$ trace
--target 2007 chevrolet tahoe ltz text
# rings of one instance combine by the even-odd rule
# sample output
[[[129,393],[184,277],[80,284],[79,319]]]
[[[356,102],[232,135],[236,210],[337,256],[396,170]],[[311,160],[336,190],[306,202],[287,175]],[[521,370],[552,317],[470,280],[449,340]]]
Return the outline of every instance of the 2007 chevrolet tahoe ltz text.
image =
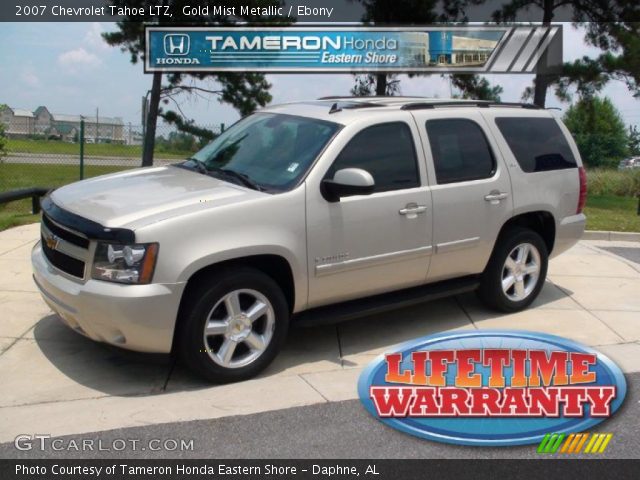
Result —
[[[271,362],[284,342],[290,324],[334,322],[474,289],[488,307],[508,312],[526,309],[540,292],[546,276],[549,257],[562,253],[580,240],[585,224],[586,177],[578,151],[566,127],[546,110],[527,105],[401,97],[335,98],[273,106],[244,118],[186,161],[168,166],[132,170],[90,179],[59,188],[43,199],[42,238],[32,251],[34,278],[47,304],[74,330],[97,341],[144,352],[176,352],[188,366],[213,382],[236,381],[254,376]]]

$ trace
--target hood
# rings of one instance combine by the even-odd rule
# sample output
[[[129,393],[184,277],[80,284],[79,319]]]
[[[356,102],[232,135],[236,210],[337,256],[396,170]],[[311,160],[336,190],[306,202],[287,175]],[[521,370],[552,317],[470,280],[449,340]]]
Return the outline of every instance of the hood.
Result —
[[[247,200],[265,194],[186,169],[167,166],[163,167],[137,169],[98,177],[74,183],[55,190],[51,195],[52,201],[61,208],[109,227],[129,226],[142,220],[157,221],[195,209],[209,208]]]

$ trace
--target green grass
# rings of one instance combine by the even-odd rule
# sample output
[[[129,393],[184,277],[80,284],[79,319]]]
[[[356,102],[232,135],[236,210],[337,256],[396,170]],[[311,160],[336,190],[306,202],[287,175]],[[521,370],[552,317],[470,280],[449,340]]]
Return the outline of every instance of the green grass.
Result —
[[[598,195],[590,189],[585,212],[587,216],[587,230],[602,230],[640,232],[640,216],[636,215],[638,203],[637,198],[612,195]],[[79,167],[74,165],[26,164],[6,164],[0,164],[0,191],[6,191],[20,188],[33,187],[58,187],[79,180]],[[37,216],[30,215],[31,201],[28,199],[0,206],[0,230],[14,226],[37,221]],[[126,167],[110,166],[95,166],[87,165],[85,169],[85,178],[92,177],[122,170]],[[606,178],[623,179],[627,178],[615,173],[605,172]],[[600,190],[599,186],[596,191]]]
[[[33,215],[29,213],[16,213],[18,212],[0,210],[0,231],[13,227],[33,223],[39,221],[39,215]]]
[[[79,144],[52,140],[20,139],[7,139],[6,151],[10,153],[27,153],[61,155],[79,155]],[[138,145],[106,144],[85,144],[84,150],[86,156],[111,156],[141,158],[142,147]],[[156,150],[155,154],[156,158],[187,158],[194,153],[190,151],[164,151]]]
[[[631,232],[640,232],[640,216],[637,215],[638,199],[631,197],[624,197],[609,195],[589,195],[587,201],[585,212],[587,219],[587,230],[597,230]]]
[[[79,167],[74,165],[26,164],[6,164],[0,164],[0,192],[29,187],[58,187],[79,180]],[[31,207],[31,198],[0,205],[0,231],[11,227],[38,221],[38,215],[30,215]],[[125,167],[111,166],[90,166],[85,166],[85,178],[111,173],[125,169]]]
[[[73,165],[31,164],[20,164],[0,163],[0,191],[4,191],[29,187],[58,187],[79,180],[79,166]],[[86,165],[84,169],[85,174],[85,178],[116,172],[126,169],[126,167],[116,166],[102,166]]]

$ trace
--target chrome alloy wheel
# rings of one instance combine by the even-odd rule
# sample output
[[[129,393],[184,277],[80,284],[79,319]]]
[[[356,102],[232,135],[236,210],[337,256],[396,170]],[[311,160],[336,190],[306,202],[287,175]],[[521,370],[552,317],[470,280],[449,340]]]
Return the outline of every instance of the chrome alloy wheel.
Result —
[[[506,259],[502,272],[502,289],[507,298],[514,302],[518,302],[527,298],[535,289],[539,279],[541,264],[541,258],[538,249],[533,245],[529,243],[523,243],[515,247],[509,254]]]
[[[226,368],[238,368],[246,366],[252,363],[265,352],[273,336],[275,324],[275,315],[273,307],[267,298],[258,291],[250,289],[239,289],[228,293],[218,301],[208,315],[204,331],[204,344],[209,357],[217,364]]]

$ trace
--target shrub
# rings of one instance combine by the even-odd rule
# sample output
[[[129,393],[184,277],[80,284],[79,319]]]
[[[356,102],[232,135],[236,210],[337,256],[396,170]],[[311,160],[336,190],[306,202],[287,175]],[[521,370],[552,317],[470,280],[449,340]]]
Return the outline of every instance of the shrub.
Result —
[[[609,195],[633,197],[640,194],[640,169],[622,171],[607,169],[591,169],[587,170],[588,186],[589,195]]]

